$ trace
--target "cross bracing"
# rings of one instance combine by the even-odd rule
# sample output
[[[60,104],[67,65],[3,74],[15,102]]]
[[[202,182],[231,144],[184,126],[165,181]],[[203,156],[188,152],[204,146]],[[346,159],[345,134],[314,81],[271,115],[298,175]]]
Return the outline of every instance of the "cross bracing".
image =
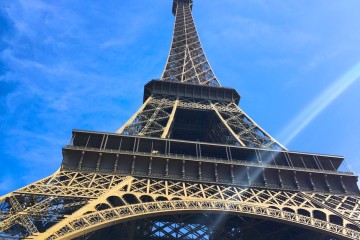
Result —
[[[208,129],[204,129],[208,135],[212,132],[221,131],[214,135],[212,140],[204,136],[198,136],[203,141],[214,142],[251,147],[277,149],[286,149],[282,145],[266,132],[257,124],[242,110],[234,102],[216,102],[201,99],[159,95],[151,95],[144,103],[136,113],[129,120],[124,126],[120,128],[117,132],[121,134],[138,135],[157,137],[164,137],[177,138],[174,136],[177,120],[181,121],[181,118],[185,118],[189,121],[203,121],[202,116],[196,119],[192,111],[185,110],[205,111],[210,115],[214,116],[214,122],[208,123]],[[175,112],[183,108],[184,110],[181,115]],[[213,139],[215,138],[223,138],[221,139]],[[224,136],[227,140],[224,141]],[[220,125],[221,129],[218,129]]]
[[[294,226],[286,225],[276,222],[270,222],[266,220],[228,214],[218,214],[208,213],[198,214],[194,213],[192,214],[181,214],[163,217],[154,217],[145,219],[141,219],[116,225],[95,233],[90,233],[75,239],[79,240],[105,238],[109,236],[118,236],[122,239],[164,239],[197,239],[204,240],[213,239],[211,240],[221,239],[225,240],[236,239],[240,240],[249,239],[257,240],[264,239],[296,239],[319,240],[329,240],[334,238],[302,229]],[[135,228],[135,231],[130,231]]]
[[[241,216],[250,216],[275,221],[286,221],[299,226],[306,226],[318,231],[341,238],[360,239],[359,226],[359,196],[354,196],[298,192],[236,187],[221,185],[206,184],[167,180],[153,180],[144,178],[120,177],[110,174],[76,173],[62,171],[55,174],[49,178],[57,179],[65,176],[67,184],[56,181],[48,181],[48,178],[36,183],[50,189],[55,186],[63,186],[63,195],[49,193],[45,196],[41,189],[30,187],[26,188],[39,189],[28,194],[23,190],[16,191],[9,195],[2,198],[2,220],[0,228],[3,233],[19,236],[38,239],[67,239],[81,236],[89,231],[103,228],[125,220],[130,220],[139,216],[146,217],[157,216],[164,213],[168,214],[194,212],[226,212]],[[93,191],[87,191],[81,196],[73,193],[70,189],[84,186]],[[21,225],[23,230],[19,232],[14,232],[13,225]],[[13,208],[22,209],[12,216],[8,214]],[[99,184],[93,184],[94,179],[101,179]],[[99,196],[98,192],[99,188],[105,191]],[[11,199],[17,199],[17,207]],[[72,218],[66,218],[66,214],[71,214]],[[47,230],[45,222],[50,226]]]
[[[191,11],[191,3],[188,1],[178,1],[176,5],[175,14],[175,23],[171,47],[168,58],[161,80],[166,81],[171,81],[202,85],[217,86],[221,86],[217,79],[210,66],[202,48],[192,16]]]
[[[50,176],[0,197],[0,239],[114,239],[213,239],[307,239],[311,240],[360,239],[360,197],[356,177],[352,172],[340,170],[345,158],[338,156],[293,152],[288,150],[263,129],[238,106],[241,97],[234,89],[221,87],[203,51],[192,16],[192,0],[174,0],[172,8],[175,19],[173,37],[166,65],[160,80],[152,80],[144,86],[144,105],[115,133],[104,133],[74,130],[69,144],[63,148],[63,161],[58,171]]]

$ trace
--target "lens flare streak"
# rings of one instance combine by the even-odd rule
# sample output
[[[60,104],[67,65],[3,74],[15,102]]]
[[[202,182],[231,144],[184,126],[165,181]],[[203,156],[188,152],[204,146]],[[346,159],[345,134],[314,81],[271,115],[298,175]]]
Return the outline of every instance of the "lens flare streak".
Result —
[[[330,86],[319,96],[309,105],[295,118],[290,123],[280,134],[279,139],[283,139],[282,142],[285,146],[289,143],[317,116],[338,97],[355,82],[360,79],[360,62],[359,62],[341,77],[334,83]]]

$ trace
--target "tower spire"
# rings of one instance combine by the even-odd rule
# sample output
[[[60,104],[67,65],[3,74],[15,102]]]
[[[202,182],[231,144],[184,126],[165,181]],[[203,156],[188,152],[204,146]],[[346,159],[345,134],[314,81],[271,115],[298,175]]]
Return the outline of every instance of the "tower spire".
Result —
[[[170,239],[277,239],[281,240],[297,238],[312,240],[349,239],[360,239],[360,193],[357,183],[357,176],[350,172],[342,172],[343,157],[289,151],[266,132],[238,107],[240,96],[235,89],[221,87],[208,63],[201,46],[191,14],[192,0],[174,0],[173,11],[176,18],[170,54],[161,80],[152,80],[144,86],[144,103],[132,117],[115,133],[95,132],[74,130],[70,142],[62,149],[63,160],[59,170],[50,176],[0,197],[0,239],[35,239],[40,240],[71,239],[84,240],[113,239],[151,239],[155,240]]]
[[[192,9],[193,0],[173,0],[173,3],[172,12],[175,17],[176,14],[176,10],[179,2],[180,3],[186,3],[190,5],[190,7],[191,11]]]
[[[221,86],[209,64],[202,47],[192,15],[192,0],[174,0],[172,11],[175,16],[175,22],[173,36],[170,51],[161,80],[166,81],[171,81],[201,85],[216,86]]]

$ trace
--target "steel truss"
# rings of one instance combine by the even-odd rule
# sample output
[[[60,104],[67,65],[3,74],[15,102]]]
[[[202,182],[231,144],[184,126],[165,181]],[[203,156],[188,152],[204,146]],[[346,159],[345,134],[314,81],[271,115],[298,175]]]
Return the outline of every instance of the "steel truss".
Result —
[[[197,32],[191,13],[191,4],[187,2],[178,1],[175,16],[175,23],[171,47],[165,69],[160,80],[168,81],[172,81],[213,86],[221,86],[217,79],[210,66],[203,50]]]
[[[360,239],[360,197],[355,176],[351,173],[343,173],[338,170],[343,158],[311,155],[304,161],[303,154],[289,151],[266,132],[238,107],[240,96],[235,90],[221,87],[204,54],[191,13],[192,0],[174,0],[173,12],[176,17],[170,53],[160,81],[154,80],[145,85],[143,106],[116,132],[123,135],[138,135],[143,137],[121,136],[77,131],[80,137],[73,136],[72,143],[63,148],[64,159],[60,169],[52,175],[6,195],[0,198],[0,239],[96,239],[103,230],[113,231],[128,232],[127,239],[169,239],[173,238],[192,239],[290,239],[310,239],[304,228],[309,229],[312,239]],[[210,158],[205,152],[212,153],[217,149],[225,149],[226,157],[218,153]],[[275,163],[259,161],[270,151]],[[255,175],[262,183],[252,184],[250,173]],[[246,179],[246,185],[242,185],[239,176]],[[244,173],[237,173],[236,169],[245,169]],[[280,165],[276,165],[275,159],[281,160]],[[195,152],[190,152],[191,146],[195,146]],[[196,215],[201,221],[193,222]],[[238,153],[233,160],[232,152]],[[205,173],[213,179],[204,178]],[[214,221],[218,222],[218,227],[213,226]],[[268,184],[272,178],[276,183]],[[252,151],[258,155],[251,156]]]
[[[320,231],[339,238],[360,239],[359,225],[360,217],[360,197],[356,196],[338,195],[249,188],[166,180],[145,179],[107,174],[59,171],[53,175],[38,182],[30,185],[1,198],[1,216],[0,231],[6,236],[25,237],[37,239],[71,239],[114,224],[135,219],[139,217],[146,218],[166,214],[217,212],[223,212],[273,221],[282,221]],[[17,225],[22,227],[13,228]]]
[[[216,125],[212,127],[209,133],[214,132],[212,137],[222,137],[220,140],[214,139],[213,142],[250,147],[274,149],[278,150],[281,149],[287,149],[266,132],[242,110],[233,102],[216,102],[209,100],[161,95],[151,95],[139,109],[116,133],[127,135],[140,135],[165,138],[171,136],[171,129],[177,109],[189,109],[199,111],[208,111],[214,113],[219,121]]]
[[[170,215],[140,219],[134,221],[117,224],[99,231],[90,233],[75,239],[78,240],[108,239],[115,236],[119,239],[134,239],[138,240],[143,239],[182,239],[215,240],[219,239],[226,240],[239,239],[237,240],[251,239],[255,240],[266,239],[296,239],[319,240],[326,240],[335,239],[328,236],[293,226],[271,221],[224,213],[219,214],[209,213],[195,214],[197,213],[184,214]]]

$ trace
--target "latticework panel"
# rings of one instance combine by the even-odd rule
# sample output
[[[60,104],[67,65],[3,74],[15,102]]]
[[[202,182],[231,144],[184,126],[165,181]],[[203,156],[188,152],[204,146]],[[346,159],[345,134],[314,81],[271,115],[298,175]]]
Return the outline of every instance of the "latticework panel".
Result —
[[[273,138],[266,132],[257,124],[243,111],[234,103],[215,103],[214,108],[218,111],[220,119],[223,119],[224,124],[232,131],[235,136],[243,146],[259,148],[266,148],[278,150],[282,149],[285,150],[285,147],[283,146]]]
[[[156,95],[151,95],[144,103],[128,122],[121,128],[117,132],[121,134],[130,135],[140,135],[156,137],[174,137],[171,133],[173,129],[174,121],[179,118],[176,114],[177,109],[181,109],[199,111],[207,111],[212,113],[217,120],[212,125],[208,127],[207,132],[208,136],[205,141],[232,145],[280,150],[285,150],[285,147],[278,142],[266,132],[257,124],[243,111],[234,103],[220,102],[212,102],[207,100],[192,98],[186,98],[182,97],[176,98],[172,96]],[[189,122],[196,122],[196,114],[189,113],[187,117]]]
[[[220,85],[207,60],[201,45],[193,19],[189,1],[180,1],[177,3],[175,24],[170,52],[168,58],[161,80],[168,81],[184,82],[185,83],[215,86],[220,86]]]
[[[360,239],[360,198],[355,191],[348,191],[339,176],[341,186],[338,196],[331,190],[325,173],[326,194],[315,188],[311,173],[280,174],[279,165],[277,184],[268,185],[265,172],[262,168],[261,184],[251,184],[249,166],[253,161],[245,162],[242,154],[238,160],[247,165],[244,172],[237,175],[235,171],[240,164],[223,167],[215,161],[221,161],[224,166],[233,160],[229,145],[257,148],[255,153],[260,155],[258,148],[287,150],[267,133],[237,106],[240,97],[233,89],[223,91],[210,66],[203,51],[191,13],[192,0],[176,0],[174,4],[175,24],[170,53],[159,85],[154,83],[149,85],[144,94],[145,101],[138,111],[116,132],[125,135],[135,135],[153,137],[141,139],[172,138],[178,142],[195,145],[195,157],[185,164],[185,157],[191,157],[185,144],[173,143],[168,139],[160,141],[166,142],[163,153],[153,147],[154,141],[141,140],[148,146],[139,152],[140,141],[135,139],[131,148],[121,148],[122,140],[106,149],[108,138],[104,133],[98,149],[89,143],[90,135],[84,143],[64,148],[64,160],[61,170],[46,178],[15,191],[0,198],[0,238],[5,239],[97,239],[102,230],[126,232],[129,239],[278,239],[291,237],[297,239]],[[215,144],[225,144],[226,158],[216,158],[213,152],[210,160],[202,149],[210,150],[209,146],[200,146],[201,142],[213,143],[210,148],[215,150]],[[153,166],[161,166],[162,156],[166,154],[165,174],[152,174]],[[300,188],[297,176],[309,176],[311,188]],[[179,173],[169,174],[169,161],[178,162]],[[218,180],[229,172],[229,182]],[[242,174],[247,184],[234,178]],[[179,149],[174,155],[169,154],[176,145]],[[296,184],[294,188],[285,187],[292,181]],[[128,158],[129,151],[138,154]],[[145,150],[151,153],[148,161]],[[215,215],[221,218],[216,220],[210,217]],[[193,216],[198,216],[200,220],[195,222]],[[117,170],[121,162],[124,169]],[[205,170],[205,165],[214,167]],[[116,228],[122,224],[125,228]],[[208,178],[204,177],[207,170]],[[263,167],[263,161],[258,162]],[[220,224],[214,226],[214,221]],[[304,232],[298,231],[307,228]]]
[[[335,240],[335,238],[326,235],[301,228],[277,222],[224,213],[217,214],[209,213],[198,214],[190,213],[188,214],[183,214],[169,215],[140,219],[128,222],[117,224],[98,231],[83,235],[75,240],[113,239],[115,235],[117,239],[155,240],[170,239],[179,239],[188,240],[192,239],[201,240],[235,240],[266,240],[270,239],[283,240],[294,239],[304,240]]]
[[[0,198],[0,238],[10,237],[19,238],[41,232],[63,219],[65,215],[69,215],[78,209],[86,205],[90,199],[95,199],[123,181],[124,177],[113,175],[107,175],[95,173],[88,173],[59,171],[51,176],[41,180]]]
[[[176,100],[171,97],[161,97],[163,98],[155,97],[149,97],[143,105],[135,114],[118,132],[122,134],[129,135],[140,135],[156,137],[161,137],[165,129],[169,119]]]
[[[73,238],[124,221],[130,221],[138,217],[147,218],[163,214],[171,215],[194,212],[204,213],[209,212],[229,213],[244,216],[259,218],[271,221],[281,221],[308,228],[335,236],[351,239],[360,239],[358,218],[360,197],[355,196],[335,195],[318,193],[311,194],[281,190],[274,190],[195,183],[183,181],[157,180],[123,177],[110,174],[102,174],[78,172],[58,172],[52,176],[1,198],[1,219],[0,228],[3,236],[23,237],[32,236],[37,239],[63,239]],[[54,192],[55,187],[63,189],[59,192]],[[42,185],[41,189],[32,185]],[[27,189],[32,189],[32,194]],[[65,217],[70,214],[71,218]]]

